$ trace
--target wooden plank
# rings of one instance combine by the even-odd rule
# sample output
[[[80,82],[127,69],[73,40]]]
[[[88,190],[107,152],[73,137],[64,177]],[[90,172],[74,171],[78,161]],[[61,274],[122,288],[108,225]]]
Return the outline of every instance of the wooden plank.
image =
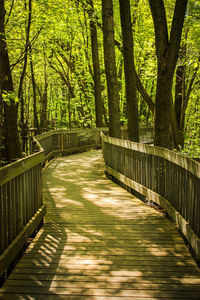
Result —
[[[9,276],[9,280],[4,284],[8,287],[10,280],[17,280],[19,285],[21,284],[21,280],[29,281],[33,286],[35,282],[41,282],[41,286],[46,281],[51,281],[51,283],[59,281],[76,282],[102,282],[111,284],[112,283],[118,283],[127,284],[131,283],[140,284],[140,283],[153,284],[153,283],[160,284],[160,288],[162,288],[162,284],[171,284],[188,285],[192,288],[195,285],[200,285],[200,278],[191,275],[183,277],[178,276],[164,277],[142,276],[141,277],[137,276],[126,276],[125,274],[122,276],[108,276],[108,274],[91,276],[87,275],[74,275],[66,274],[62,275],[58,274],[54,275],[52,279],[52,274],[24,274],[14,273]]]
[[[155,260],[157,261],[149,260],[137,260],[137,257],[134,261],[133,257],[127,261],[122,257],[119,259],[115,259],[115,267],[125,267],[132,270],[137,269],[139,265],[140,270],[149,270],[153,271],[166,270],[165,263],[167,266],[167,271],[176,270],[182,271],[186,272],[191,270],[192,272],[199,269],[195,263],[195,262],[186,263],[184,262],[178,262],[172,259],[172,261],[167,260],[163,261],[163,266],[161,260]],[[59,271],[58,267],[62,268],[63,266],[67,266],[68,269],[87,269],[91,268],[92,264],[94,264],[94,259],[91,259],[91,257],[82,258],[78,257],[73,259],[67,258],[63,259],[54,259],[51,263],[51,269],[57,268],[58,272]],[[18,263],[18,268],[21,269],[31,268],[36,269],[40,266],[41,268],[44,267],[44,261],[37,261],[33,257],[33,261],[25,259]],[[95,266],[96,271],[99,267],[103,269],[109,266],[109,270],[112,270],[112,264],[113,260],[109,260],[106,258],[95,259],[95,264],[98,264],[98,267]]]
[[[108,289],[102,288],[80,288],[82,287],[77,288],[69,287],[70,288],[64,287],[61,288],[57,287],[48,287],[44,288],[38,287],[37,288],[25,287],[21,288],[17,287],[13,287],[9,291],[9,286],[8,289],[4,288],[0,289],[0,293],[4,293],[6,292],[10,294],[14,294],[21,293],[26,295],[29,294],[33,294],[38,295],[36,294],[51,295],[62,295],[69,296],[73,295],[80,296],[82,295],[87,296],[105,296],[109,298],[110,296],[121,297],[148,297],[150,296],[155,298],[158,297],[167,297],[174,300],[175,295],[177,299],[200,299],[200,291],[191,290],[189,291],[185,290],[179,291],[180,290],[175,291],[167,290],[159,290],[129,289],[116,289],[106,288]]]
[[[8,245],[7,235],[8,221],[8,212],[7,205],[8,207],[7,200],[7,184],[4,184],[2,187],[2,219],[2,231],[1,242],[3,250],[4,251]]]
[[[10,188],[11,182],[8,182],[6,185],[6,197],[5,201],[6,199],[7,209],[7,228],[6,232],[7,236],[7,242],[9,245],[12,240],[12,219],[13,221],[12,216],[13,218],[12,214],[14,212],[13,207],[13,205],[11,199],[11,186]]]
[[[3,236],[3,187],[0,186],[0,237],[4,237]],[[3,251],[4,251],[3,238],[2,238],[0,244],[0,256]]]
[[[83,296],[79,295],[69,296],[68,294],[67,299],[68,300],[78,300],[84,300],[88,299],[93,300],[107,300],[108,298],[108,296],[98,296],[90,295]],[[43,300],[45,296],[45,299],[47,300],[52,300],[52,295],[41,294],[39,295],[33,294],[29,294],[29,299],[34,300]],[[166,299],[166,300],[171,298],[166,297],[162,297],[162,294],[159,298],[157,295],[155,299],[155,297],[147,296],[143,297],[139,296],[134,296],[134,300],[149,300]],[[19,294],[7,294],[2,296],[4,297],[2,299],[0,295],[0,299],[7,300],[13,300],[13,296],[16,299],[20,299],[20,297],[24,297]],[[109,299],[118,300],[118,299],[121,300],[123,299],[128,300],[133,300],[133,297],[127,297],[109,296]],[[53,295],[53,300],[59,300],[63,299],[66,300],[66,295]],[[180,299],[184,299],[188,300],[188,298],[182,298]]]
[[[48,287],[51,285],[52,288],[77,288],[94,289],[105,288],[105,281],[93,282],[89,281],[76,280],[70,281],[66,280],[55,281],[51,282],[51,280],[44,280],[42,283],[42,287]],[[125,282],[123,286],[126,289],[130,289],[128,290],[134,289],[138,290],[141,289],[145,290],[178,291],[183,291],[183,288],[181,284],[174,283],[174,284],[165,281],[166,284],[164,284],[160,285],[159,283],[135,282],[137,283],[131,282]],[[37,288],[39,284],[31,280],[25,280],[24,285],[26,287]],[[121,283],[119,282],[111,282],[109,288],[112,289],[120,289],[121,287]],[[19,280],[15,280],[11,279],[13,280],[9,280],[9,287],[15,287],[20,286],[20,284]],[[199,292],[200,292],[200,285],[198,284],[193,284],[192,287],[194,291]],[[191,289],[191,284],[188,284],[184,286],[184,290],[186,291]],[[5,288],[8,285],[4,284]]]
[[[99,252],[99,260],[107,260],[105,261],[112,260],[126,262],[126,263],[132,261],[137,264],[141,264],[143,260],[146,264],[148,260],[148,262],[156,264],[160,264],[168,262],[171,264],[176,265],[176,264],[183,265],[183,264],[191,266],[196,266],[196,262],[192,259],[190,254],[186,255],[180,255],[180,254],[176,256],[172,254],[166,257],[166,256],[160,254],[156,254],[156,258],[149,254],[144,255],[140,255],[140,252],[134,253],[132,256],[131,254],[127,255],[119,254],[118,256],[117,254],[113,255],[108,251],[105,251],[102,253]],[[91,260],[92,262],[92,256],[96,254],[95,250],[90,252],[91,253],[84,253],[80,251],[76,251],[78,252],[72,256],[69,255],[73,252],[68,251],[70,252],[64,253],[63,254],[61,258],[59,253],[54,254],[54,263],[57,262],[69,262]],[[38,260],[42,258],[43,259],[50,260],[47,253],[46,255],[45,253],[42,254],[38,252],[37,253],[29,252],[29,255],[25,255],[21,260],[21,262],[30,262]]]

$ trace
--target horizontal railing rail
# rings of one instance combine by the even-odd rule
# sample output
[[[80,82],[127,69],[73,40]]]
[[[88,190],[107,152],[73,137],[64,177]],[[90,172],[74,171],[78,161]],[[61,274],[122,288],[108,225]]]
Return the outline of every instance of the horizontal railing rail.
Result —
[[[42,192],[42,166],[44,158],[43,149],[37,148],[38,152],[8,165],[0,169],[0,277],[3,275],[10,265],[16,258],[28,239],[30,237],[40,224],[45,214],[45,206],[43,205]]]
[[[193,160],[183,156],[173,151],[144,144],[131,142],[126,140],[122,140],[105,136],[102,132],[102,145],[106,172],[127,186],[138,192],[147,198],[161,205],[168,213],[175,222],[186,238],[195,252],[198,259],[200,259],[200,164]]]

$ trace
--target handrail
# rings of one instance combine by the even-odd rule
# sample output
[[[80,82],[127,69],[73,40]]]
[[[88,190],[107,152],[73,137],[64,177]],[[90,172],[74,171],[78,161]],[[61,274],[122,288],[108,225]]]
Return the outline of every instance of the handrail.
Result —
[[[105,134],[108,134],[108,128],[93,128],[95,129],[65,130],[60,130],[44,133],[32,138],[30,150],[32,154],[25,158],[19,160],[0,169],[0,277],[4,274],[6,270],[11,263],[17,256],[29,237],[37,228],[42,221],[46,209],[42,197],[42,168],[45,162],[55,156],[60,155],[88,150],[88,149],[101,147],[101,140],[100,133],[101,129]],[[143,136],[151,141],[152,134],[151,129],[142,128]],[[122,133],[125,138],[126,135],[126,129],[122,129]]]
[[[36,139],[44,150],[44,163],[50,159],[55,156],[84,151],[88,150],[92,148],[96,148],[101,147],[100,129],[95,128],[93,129],[89,129],[71,130],[73,131],[67,130],[58,130],[45,133],[39,135],[35,137]]]
[[[102,141],[102,146],[105,163],[105,168],[106,172],[127,186],[138,192],[148,199],[153,201],[162,206],[176,223],[178,227],[190,244],[198,259],[200,259],[200,195],[199,191],[200,181],[200,164],[193,160],[183,156],[178,153],[162,148],[109,137],[101,133]]]
[[[0,277],[3,275],[10,265],[16,258],[23,247],[27,240],[39,226],[45,214],[45,205],[43,205],[42,192],[42,166],[44,158],[44,150],[38,145],[39,148],[37,150],[38,152],[10,164],[0,169]]]
[[[91,148],[96,148],[101,147],[101,141],[100,132],[102,132],[107,136],[109,131],[108,128],[94,128],[90,129],[86,129],[64,130],[57,130],[43,133],[35,137],[36,139],[44,149],[44,157],[45,155],[44,161],[46,161],[57,155],[65,155],[69,153],[73,153],[79,151],[83,151],[87,150]],[[140,138],[141,142],[146,143],[152,143],[153,139],[153,128],[149,127],[141,126],[140,129]],[[125,128],[121,128],[121,132],[122,138],[127,139],[127,128],[123,127]]]

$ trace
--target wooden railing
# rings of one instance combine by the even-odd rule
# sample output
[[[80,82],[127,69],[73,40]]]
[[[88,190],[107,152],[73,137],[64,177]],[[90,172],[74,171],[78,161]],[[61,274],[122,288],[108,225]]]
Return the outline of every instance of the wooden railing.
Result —
[[[45,213],[45,205],[43,205],[42,192],[42,179],[41,175],[44,156],[43,149],[37,148],[38,152],[11,164],[0,169],[0,277],[3,275],[10,265],[16,258],[28,239],[41,223]]]
[[[64,155],[81,151],[85,151],[89,149],[94,148],[101,147],[100,130],[96,129],[84,129],[80,130],[75,130],[71,131],[67,130],[61,130],[53,131],[41,134],[36,137],[37,140],[44,149],[44,161],[48,160],[55,156],[60,154]]]
[[[200,259],[200,164],[193,160],[185,157],[175,152],[166,149],[109,137],[102,134],[103,150],[106,172],[127,186],[138,192],[150,200],[155,202],[165,208],[168,213],[175,222],[190,244],[199,261]]]
[[[42,167],[46,161],[57,155],[65,155],[71,153],[83,151],[93,148],[101,147],[100,129],[74,130],[75,131],[61,130],[53,131],[39,135],[32,140],[30,148],[31,155],[0,169],[0,277],[3,275],[10,265],[16,258],[28,239],[37,228],[42,221],[45,214],[45,205],[43,205],[42,192]],[[152,133],[152,129],[141,128],[141,138],[151,140]],[[126,128],[122,132],[124,138],[126,135]],[[102,129],[108,135],[108,128]]]
[[[68,131],[70,130],[59,130],[47,132],[37,136],[36,138],[44,150],[45,161],[50,159],[50,158],[60,154],[65,155],[70,153],[74,153],[80,151],[85,151],[92,148],[96,148],[101,147],[101,139],[100,132],[102,132],[106,135],[108,135],[108,128],[94,128],[92,129],[83,129]],[[153,139],[153,127],[140,126],[140,138],[141,142],[152,143]],[[122,138],[127,139],[128,134],[126,128],[122,128],[121,132]],[[34,142],[31,150],[34,151]]]

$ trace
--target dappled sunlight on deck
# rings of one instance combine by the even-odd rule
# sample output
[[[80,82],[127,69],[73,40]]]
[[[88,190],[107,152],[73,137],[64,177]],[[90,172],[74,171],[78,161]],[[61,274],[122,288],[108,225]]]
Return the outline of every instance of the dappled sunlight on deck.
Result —
[[[45,224],[30,245],[25,254],[1,290],[6,292],[5,297],[0,299],[135,299],[200,299],[200,273],[198,268],[187,249],[174,224],[157,212],[115,184],[105,177],[103,161],[100,151],[90,151],[90,152],[54,159],[44,171],[44,199],[47,205],[47,214],[45,218]]]

